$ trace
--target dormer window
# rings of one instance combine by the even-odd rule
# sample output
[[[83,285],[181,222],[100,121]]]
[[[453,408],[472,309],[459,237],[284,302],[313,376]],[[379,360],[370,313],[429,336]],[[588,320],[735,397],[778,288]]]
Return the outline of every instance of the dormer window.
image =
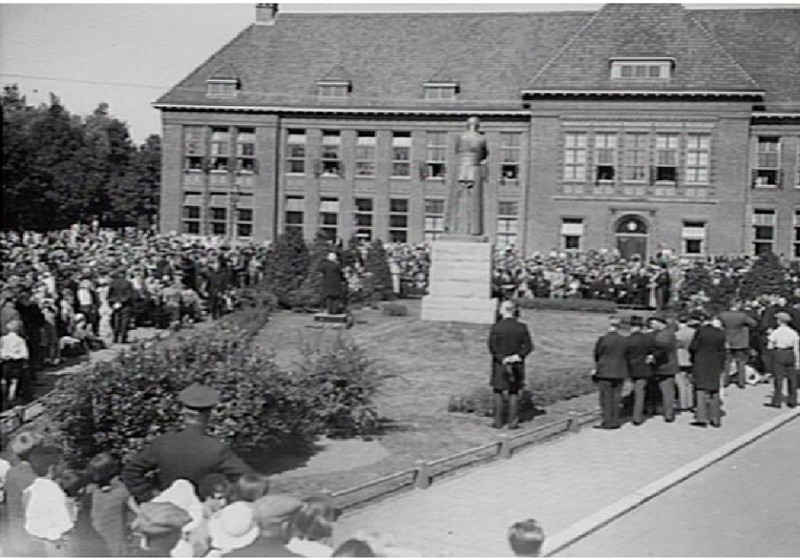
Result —
[[[217,98],[230,98],[235,97],[239,88],[239,80],[234,78],[211,78],[206,80],[207,88],[207,96]]]
[[[675,64],[674,59],[670,58],[657,59],[649,58],[611,58],[611,78],[623,80],[643,80],[647,81],[656,80],[666,80],[670,78]]]
[[[318,89],[318,99],[344,99],[349,96],[350,88],[350,81],[321,81],[317,83]]]
[[[432,100],[436,101],[441,100],[455,100],[458,89],[458,84],[454,82],[432,82],[424,84],[424,98],[427,100]]]

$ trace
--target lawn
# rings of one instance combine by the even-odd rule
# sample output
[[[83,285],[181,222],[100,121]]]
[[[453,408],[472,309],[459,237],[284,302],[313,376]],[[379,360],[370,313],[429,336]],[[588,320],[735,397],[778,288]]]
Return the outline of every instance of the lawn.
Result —
[[[375,359],[380,370],[396,375],[386,383],[377,402],[379,413],[387,422],[387,430],[377,438],[385,453],[371,464],[343,471],[300,475],[280,469],[303,465],[307,457],[286,457],[273,464],[275,491],[303,494],[323,489],[339,490],[411,467],[419,459],[432,460],[492,441],[498,432],[490,427],[490,419],[476,415],[448,413],[447,408],[450,397],[464,395],[488,383],[490,362],[486,343],[489,327],[456,323],[423,322],[418,320],[420,301],[402,300],[409,309],[408,317],[387,317],[374,309],[355,310],[356,325],[343,335],[351,337]],[[523,310],[521,319],[531,328],[535,349],[527,364],[527,379],[558,375],[570,370],[588,373],[592,366],[592,349],[597,337],[605,331],[608,319],[603,314]],[[279,363],[287,367],[299,359],[303,346],[324,343],[340,331],[313,328],[312,316],[279,312],[257,337],[256,342],[261,348],[274,353]],[[586,395],[546,407],[545,413],[522,426],[528,428],[557,420],[572,411],[583,412],[596,406],[595,395]]]

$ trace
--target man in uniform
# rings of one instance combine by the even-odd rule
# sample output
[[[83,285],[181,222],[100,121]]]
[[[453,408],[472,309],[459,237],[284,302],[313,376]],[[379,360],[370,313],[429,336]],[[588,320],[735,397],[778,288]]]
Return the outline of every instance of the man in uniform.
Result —
[[[195,383],[178,393],[178,399],[184,406],[185,427],[181,430],[168,432],[156,438],[122,468],[122,479],[130,492],[139,502],[147,501],[178,479],[185,479],[197,486],[206,475],[220,472],[232,481],[244,474],[253,473],[252,469],[233,453],[229,446],[207,435],[206,431],[212,409],[219,403],[219,394],[213,388]],[[155,470],[155,478],[147,477]]]
[[[625,355],[627,346],[626,339],[628,328],[618,317],[611,317],[609,331],[598,339],[594,348],[595,374],[599,388],[599,395],[602,414],[602,423],[594,427],[600,429],[618,429],[620,425],[620,410],[623,381],[628,377],[628,367]],[[625,332],[620,332],[623,328]]]
[[[503,419],[504,393],[508,392],[508,425],[509,429],[517,429],[519,420],[518,393],[524,386],[525,371],[524,366],[524,359],[534,349],[529,330],[526,325],[515,318],[516,306],[511,300],[504,300],[500,306],[501,319],[491,327],[488,343],[489,350],[492,355],[492,373],[490,383],[494,392],[494,418],[493,427],[498,429],[503,427]]]

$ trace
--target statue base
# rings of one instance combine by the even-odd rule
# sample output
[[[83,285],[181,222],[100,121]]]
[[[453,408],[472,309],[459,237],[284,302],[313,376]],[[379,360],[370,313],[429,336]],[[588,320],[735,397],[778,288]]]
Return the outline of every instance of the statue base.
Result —
[[[429,321],[449,321],[482,324],[494,324],[498,300],[491,298],[492,245],[483,237],[464,235],[446,235],[432,243],[432,262],[429,277],[428,295],[422,298],[421,319]]]

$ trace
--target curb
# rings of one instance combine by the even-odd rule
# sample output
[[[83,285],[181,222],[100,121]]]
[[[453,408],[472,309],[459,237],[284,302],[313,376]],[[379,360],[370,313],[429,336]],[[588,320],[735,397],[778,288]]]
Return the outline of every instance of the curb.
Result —
[[[800,409],[790,410],[729,442],[657,480],[633,492],[609,506],[575,523],[566,529],[545,540],[541,556],[551,556],[615,520],[662,493],[773,431],[800,416]]]

